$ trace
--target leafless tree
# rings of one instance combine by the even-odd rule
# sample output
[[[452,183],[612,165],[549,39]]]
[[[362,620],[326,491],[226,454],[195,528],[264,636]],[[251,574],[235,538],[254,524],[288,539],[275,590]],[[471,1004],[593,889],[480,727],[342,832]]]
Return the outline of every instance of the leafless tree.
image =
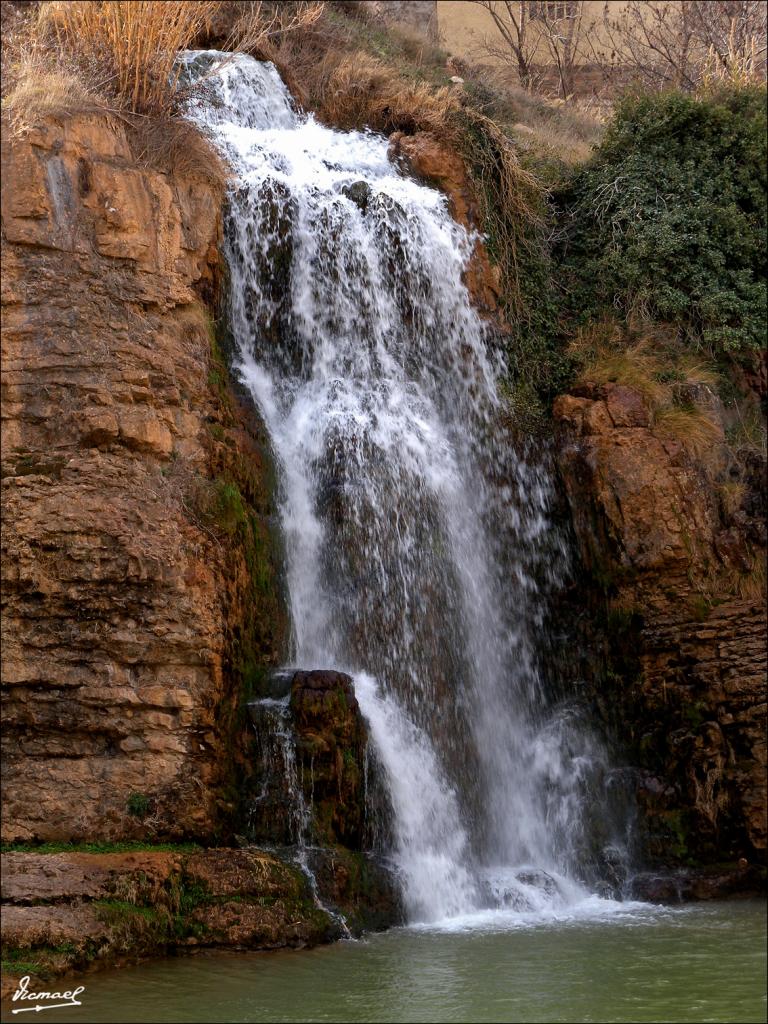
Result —
[[[538,4],[544,46],[557,73],[560,97],[566,99],[574,93],[575,83],[574,78],[575,68],[587,55],[587,42],[584,32],[584,5],[581,1],[567,3],[542,3]]]
[[[490,16],[497,31],[483,38],[482,47],[484,54],[492,58],[515,66],[520,84],[528,90],[533,84],[534,61],[538,44],[538,33],[530,30],[530,4],[521,0],[472,0],[476,5],[484,9]]]
[[[558,91],[563,99],[574,93],[574,68],[586,55],[584,32],[584,3],[580,0],[565,2],[533,2],[529,0],[472,0],[489,14],[495,30],[483,39],[482,52],[495,60],[514,67],[521,85],[527,89],[532,89],[554,69],[557,77]]]
[[[758,73],[765,68],[766,42],[766,6],[763,0],[677,0],[671,3],[660,0],[632,0],[624,6],[605,3],[602,28],[611,51],[607,63],[628,72],[652,87],[674,86],[688,90],[696,88],[708,71],[723,74],[736,70],[745,73]]]

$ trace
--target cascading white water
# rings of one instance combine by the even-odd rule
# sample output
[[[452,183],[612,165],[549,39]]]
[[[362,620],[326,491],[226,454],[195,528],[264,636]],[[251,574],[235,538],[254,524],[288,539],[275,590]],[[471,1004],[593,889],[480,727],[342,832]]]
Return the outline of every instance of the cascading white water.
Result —
[[[264,416],[280,468],[282,519],[297,666],[350,671],[387,780],[394,821],[394,850],[412,920],[434,920],[505,901],[539,879],[543,894],[553,874],[577,876],[585,838],[583,798],[601,765],[601,751],[566,709],[547,712],[539,678],[535,642],[541,621],[540,581],[557,570],[547,517],[550,484],[542,467],[522,460],[502,433],[497,379],[502,368],[462,280],[475,241],[449,216],[445,196],[410,179],[389,158],[387,140],[369,133],[332,131],[297,111],[274,66],[237,55],[211,76],[210,96],[190,113],[210,132],[235,169],[224,236],[231,278],[231,326],[239,351],[238,370]],[[224,59],[214,51],[187,54],[190,72],[197,75]]]

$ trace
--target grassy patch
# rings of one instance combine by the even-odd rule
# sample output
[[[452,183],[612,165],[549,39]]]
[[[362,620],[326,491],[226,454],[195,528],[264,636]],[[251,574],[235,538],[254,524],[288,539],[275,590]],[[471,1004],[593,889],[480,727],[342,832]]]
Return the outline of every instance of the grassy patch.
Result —
[[[113,900],[98,900],[93,903],[103,921],[108,924],[113,924],[126,918],[131,918],[137,915],[147,921],[156,921],[159,917],[158,911],[153,908],[138,905],[129,901]]]
[[[136,852],[159,852],[190,853],[198,851],[201,847],[193,843],[174,844],[170,843],[150,843],[134,841],[116,843],[106,842],[71,843],[67,842],[23,843],[4,843],[0,848],[0,852],[7,853],[29,853],[46,854],[69,853],[87,853],[102,854]]]
[[[677,440],[692,454],[701,458],[723,441],[723,432],[715,406],[719,377],[716,365],[702,355],[692,356],[670,327],[641,323],[629,328],[609,318],[589,324],[578,332],[568,348],[574,364],[576,384],[583,387],[617,384],[630,388],[641,396],[647,406],[653,430],[658,436]]]
[[[136,817],[143,817],[147,815],[150,809],[152,801],[150,797],[146,794],[138,792],[132,792],[129,796],[126,805],[127,810],[130,815]]]

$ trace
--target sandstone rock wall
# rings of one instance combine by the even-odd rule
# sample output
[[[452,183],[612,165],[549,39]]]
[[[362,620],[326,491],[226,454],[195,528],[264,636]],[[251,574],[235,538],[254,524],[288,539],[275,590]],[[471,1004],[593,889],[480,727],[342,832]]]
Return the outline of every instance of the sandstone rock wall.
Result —
[[[553,410],[560,434],[559,460],[582,562],[607,599],[604,633],[608,650],[597,687],[597,702],[630,760],[641,768],[638,795],[645,824],[645,854],[658,863],[763,859],[766,847],[765,596],[760,584],[765,555],[765,528],[760,508],[761,471],[741,471],[743,496],[737,509],[725,509],[718,490],[723,477],[723,446],[717,441],[704,457],[692,457],[681,442],[659,434],[639,394],[617,384],[558,397]]]
[[[3,836],[7,841],[216,835],[234,811],[238,690],[247,676],[280,659],[281,621],[269,543],[269,497],[260,427],[237,408],[216,355],[211,316],[199,296],[212,297],[216,284],[220,201],[207,183],[138,166],[123,128],[103,118],[79,117],[37,128],[18,140],[4,130],[2,227],[3,289],[2,405],[4,796]]]

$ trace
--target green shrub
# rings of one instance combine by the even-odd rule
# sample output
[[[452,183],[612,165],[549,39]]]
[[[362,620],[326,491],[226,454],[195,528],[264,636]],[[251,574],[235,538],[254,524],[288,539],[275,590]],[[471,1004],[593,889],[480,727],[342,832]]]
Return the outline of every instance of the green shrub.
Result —
[[[134,792],[129,795],[126,806],[129,814],[136,817],[145,817],[149,811],[151,803],[150,799],[145,793]]]
[[[766,132],[764,87],[750,86],[691,96],[675,92],[624,98],[593,161],[580,170],[560,198],[566,214],[565,240],[561,250],[572,310],[580,315],[595,316],[609,309],[630,317],[634,314],[675,325],[692,346],[706,346],[715,355],[743,356],[763,345],[766,302],[765,258],[766,218]]]

